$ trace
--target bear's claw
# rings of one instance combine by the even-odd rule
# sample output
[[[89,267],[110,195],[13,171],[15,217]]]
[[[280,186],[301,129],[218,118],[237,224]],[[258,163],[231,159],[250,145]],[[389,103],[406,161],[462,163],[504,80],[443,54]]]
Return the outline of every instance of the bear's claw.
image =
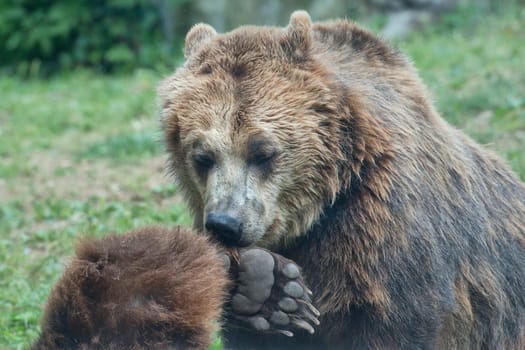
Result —
[[[305,331],[312,334],[316,331],[314,327],[320,324],[318,318],[321,313],[313,306],[311,298],[312,294],[310,289],[306,287],[299,268],[294,262],[279,255],[261,248],[245,248],[240,250],[236,265],[232,270],[236,270],[236,281],[230,304],[230,316],[237,320],[241,325],[257,331],[269,333],[279,333],[289,337],[293,336],[295,331]]]

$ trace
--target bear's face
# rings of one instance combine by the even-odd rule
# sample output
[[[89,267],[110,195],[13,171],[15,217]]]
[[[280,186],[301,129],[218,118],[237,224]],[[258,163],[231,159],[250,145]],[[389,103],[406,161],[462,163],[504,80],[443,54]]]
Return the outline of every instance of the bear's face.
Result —
[[[255,244],[268,246],[305,232],[319,216],[323,206],[334,199],[339,187],[338,163],[343,158],[337,137],[340,126],[335,116],[339,97],[334,93],[323,67],[308,56],[311,37],[310,20],[299,12],[286,30],[267,28],[247,27],[219,36],[210,26],[198,25],[189,32],[186,41],[186,63],[162,83],[159,89],[163,124],[172,169],[193,210],[197,228],[207,229],[227,244],[245,246]]]

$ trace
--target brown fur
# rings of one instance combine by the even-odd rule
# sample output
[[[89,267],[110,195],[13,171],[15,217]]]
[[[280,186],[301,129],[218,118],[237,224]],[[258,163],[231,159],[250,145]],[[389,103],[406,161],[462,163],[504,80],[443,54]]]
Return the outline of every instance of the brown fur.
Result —
[[[42,322],[42,334],[31,349],[206,349],[210,345],[212,332],[217,329],[227,285],[227,275],[216,249],[204,236],[179,228],[171,230],[151,227],[119,235],[109,235],[103,238],[85,240],[76,246],[76,257],[69,265],[51,293]]]
[[[159,90],[163,123],[173,171],[195,216],[195,227],[203,229],[208,213],[219,211],[237,218],[244,224],[240,245],[256,244],[268,247],[296,261],[303,269],[322,313],[320,328],[314,337],[300,336],[289,341],[272,337],[255,339],[233,331],[227,338],[233,343],[275,347],[365,349],[452,348],[467,349],[522,349],[525,321],[525,188],[503,161],[445,122],[435,110],[427,92],[408,59],[372,34],[347,20],[311,25],[307,13],[296,12],[287,28],[242,27],[225,34],[213,34],[194,46],[191,31],[186,42],[192,49],[185,64],[163,82]],[[276,150],[276,156],[263,165],[250,162],[253,138]],[[205,169],[196,166],[195,154],[213,159]]]

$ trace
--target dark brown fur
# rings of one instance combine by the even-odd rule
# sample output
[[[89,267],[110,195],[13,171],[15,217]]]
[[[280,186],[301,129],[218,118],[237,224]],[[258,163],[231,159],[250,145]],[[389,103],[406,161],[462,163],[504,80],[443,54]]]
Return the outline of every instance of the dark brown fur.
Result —
[[[146,228],[121,235],[110,235],[103,238],[85,240],[76,246],[76,257],[69,265],[51,293],[42,322],[42,334],[31,349],[208,349],[213,331],[217,329],[227,286],[226,271],[215,247],[204,237],[188,230],[177,228],[171,230],[158,228]]]
[[[195,215],[195,226],[202,229],[208,210],[226,197],[234,204],[225,209],[247,222],[270,222],[263,233],[246,231],[243,244],[263,245],[299,263],[322,311],[321,326],[316,335],[285,339],[232,332],[227,337],[242,348],[255,347],[369,349],[519,349],[525,348],[525,188],[503,161],[445,122],[435,110],[425,88],[408,60],[372,34],[349,22],[339,21],[310,25],[306,13],[295,13],[288,28],[242,27],[230,33],[218,35],[203,26],[192,29],[202,34],[200,42],[191,43],[186,64],[164,82],[160,89],[164,127],[173,170]],[[253,135],[263,135],[280,151],[266,174],[246,164],[246,150]],[[190,157],[193,147],[191,141],[205,142],[218,159],[212,171],[196,173]],[[258,193],[240,203],[234,203],[238,193]],[[218,172],[232,180],[212,181]]]

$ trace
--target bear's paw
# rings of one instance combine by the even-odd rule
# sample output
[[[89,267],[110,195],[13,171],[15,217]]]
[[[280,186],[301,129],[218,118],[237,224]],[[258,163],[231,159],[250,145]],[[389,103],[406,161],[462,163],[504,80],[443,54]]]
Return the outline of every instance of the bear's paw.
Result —
[[[312,292],[305,284],[299,267],[292,261],[282,256],[260,248],[247,248],[240,250],[236,267],[237,275],[237,282],[230,304],[230,316],[240,325],[257,331],[269,333],[279,333],[291,337],[297,331],[305,331],[311,334],[315,333],[315,327],[319,325],[319,312],[312,304]]]

